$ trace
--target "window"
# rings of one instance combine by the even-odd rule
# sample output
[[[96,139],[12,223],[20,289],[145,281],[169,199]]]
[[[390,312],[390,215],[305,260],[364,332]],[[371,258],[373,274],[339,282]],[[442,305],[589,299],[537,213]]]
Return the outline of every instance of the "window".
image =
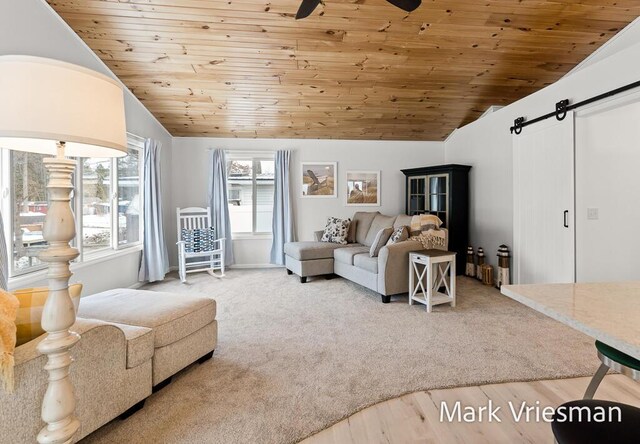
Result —
[[[228,161],[227,170],[227,177],[228,199],[231,227],[233,233],[254,234],[262,234],[271,233],[272,229],[273,200],[274,196],[274,162],[273,158],[245,156],[245,157],[234,156]]]
[[[82,159],[82,239],[83,253],[89,253],[93,251],[110,248],[111,244],[112,220],[112,200],[111,185],[112,159],[107,158],[99,159]]]
[[[73,244],[82,252],[79,261],[89,258],[96,253],[107,254],[119,249],[140,245],[142,237],[142,174],[141,163],[142,143],[136,139],[129,138],[129,155],[119,158],[102,158],[78,159],[74,181],[76,198],[70,202],[75,211],[77,236]],[[5,235],[12,260],[10,264],[10,277],[17,276],[47,267],[38,258],[39,253],[48,246],[43,237],[44,220],[49,207],[46,189],[47,175],[43,160],[45,155],[0,149],[0,205],[5,224]]]
[[[48,207],[46,191],[47,172],[43,162],[44,155],[13,151],[11,157],[11,207],[10,212],[12,221],[6,225],[12,228],[12,236],[6,237],[14,242],[6,242],[13,246],[12,257],[12,274],[19,274],[42,268],[46,265],[40,261],[37,256],[48,245],[43,237],[43,226]]]
[[[142,212],[141,187],[141,168],[140,155],[142,151],[142,145],[130,138],[128,155],[120,158],[88,158],[82,160],[82,232],[83,254],[90,254],[94,252],[111,249],[118,249],[139,244],[142,238],[142,230],[141,217]],[[115,190],[111,184],[116,184]]]
[[[141,241],[141,212],[142,208],[141,193],[141,172],[140,151],[136,149],[130,149],[128,156],[117,159],[117,179],[118,188],[117,192],[118,200],[118,219],[117,223],[118,227],[118,245],[122,246],[136,243]]]

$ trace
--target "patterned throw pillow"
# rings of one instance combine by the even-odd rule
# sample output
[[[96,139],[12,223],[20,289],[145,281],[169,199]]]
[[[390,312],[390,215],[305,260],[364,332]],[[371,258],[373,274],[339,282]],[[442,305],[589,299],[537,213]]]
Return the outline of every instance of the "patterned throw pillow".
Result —
[[[198,229],[181,229],[181,237],[185,244],[185,252],[190,253],[195,253],[213,251],[215,248],[215,243],[216,239],[215,234],[215,230],[213,227]]]
[[[405,241],[409,238],[409,234],[408,227],[406,226],[401,226],[396,229],[388,240],[387,245],[391,245],[397,243]]]
[[[16,290],[12,292],[18,299],[20,304],[18,311],[16,320],[17,334],[17,346],[30,341],[45,333],[41,326],[43,308],[49,293],[49,289],[45,287],[33,288]],[[82,284],[69,285],[69,291],[76,313],[79,306],[82,289]]]
[[[377,257],[381,248],[386,245],[387,242],[393,233],[393,227],[387,227],[389,228],[384,228],[379,231],[378,232],[370,248],[370,257]]]
[[[411,221],[410,232],[411,236],[416,236],[423,232],[433,229],[439,229],[443,222],[435,215],[429,214],[413,215]]]
[[[349,231],[349,227],[351,223],[351,219],[342,219],[333,217],[329,217],[322,236],[321,242],[328,242],[342,244],[347,244],[347,236]]]

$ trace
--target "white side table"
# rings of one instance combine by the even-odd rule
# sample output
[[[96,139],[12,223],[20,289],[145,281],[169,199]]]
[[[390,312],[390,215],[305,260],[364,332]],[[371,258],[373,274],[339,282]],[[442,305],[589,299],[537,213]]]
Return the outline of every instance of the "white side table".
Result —
[[[421,303],[426,305],[427,312],[432,312],[432,306],[449,303],[451,307],[455,307],[456,301],[456,281],[455,252],[432,249],[430,250],[423,250],[416,252],[410,252],[409,257],[410,264],[409,271],[409,304],[413,305],[413,301]],[[438,291],[442,285],[445,289],[445,293]],[[449,272],[449,278],[447,283],[447,272]]]

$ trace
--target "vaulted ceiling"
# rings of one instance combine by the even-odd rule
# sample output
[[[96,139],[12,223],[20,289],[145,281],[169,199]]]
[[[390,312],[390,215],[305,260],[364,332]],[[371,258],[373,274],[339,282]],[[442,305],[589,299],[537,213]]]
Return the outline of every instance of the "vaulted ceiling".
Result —
[[[414,12],[406,13],[383,0],[326,0],[308,19],[293,20],[300,0],[49,0],[50,4],[174,136],[321,138],[409,140],[442,140],[455,128],[474,120],[490,105],[506,105],[554,82],[640,14],[639,0],[427,0]]]

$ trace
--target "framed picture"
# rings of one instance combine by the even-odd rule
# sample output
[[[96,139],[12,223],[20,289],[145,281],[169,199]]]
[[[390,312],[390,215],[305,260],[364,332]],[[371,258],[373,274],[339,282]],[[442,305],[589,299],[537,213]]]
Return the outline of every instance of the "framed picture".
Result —
[[[346,206],[380,206],[380,170],[376,171],[346,171]]]
[[[302,173],[301,196],[312,198],[337,198],[337,193],[336,180],[337,162],[301,162]]]

